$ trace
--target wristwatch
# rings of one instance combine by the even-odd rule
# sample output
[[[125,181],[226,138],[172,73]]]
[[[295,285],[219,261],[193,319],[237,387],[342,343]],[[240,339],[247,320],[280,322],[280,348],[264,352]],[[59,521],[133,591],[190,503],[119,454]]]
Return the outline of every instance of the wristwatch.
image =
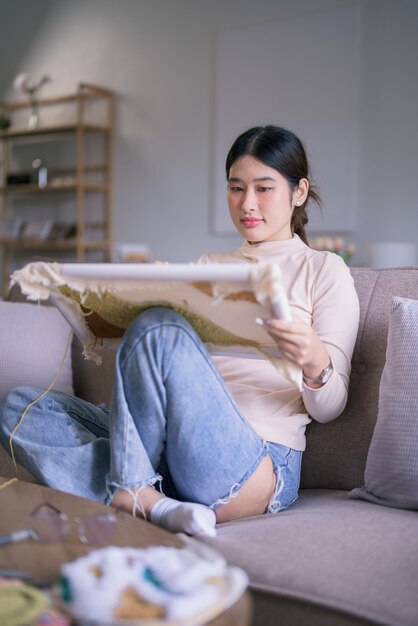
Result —
[[[305,383],[312,384],[324,384],[328,381],[331,376],[334,369],[333,366],[332,361],[330,361],[329,365],[324,369],[322,371],[317,377],[311,377],[303,374],[303,379]]]

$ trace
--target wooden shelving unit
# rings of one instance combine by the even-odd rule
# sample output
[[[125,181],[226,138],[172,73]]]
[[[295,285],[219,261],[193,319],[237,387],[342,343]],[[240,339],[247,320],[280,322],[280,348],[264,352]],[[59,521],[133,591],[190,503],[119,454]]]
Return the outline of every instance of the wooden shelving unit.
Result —
[[[0,231],[0,248],[2,255],[2,293],[6,295],[12,261],[16,256],[24,256],[23,252],[31,251],[39,257],[43,251],[66,251],[67,257],[79,261],[88,261],[88,252],[100,252],[103,261],[110,261],[112,256],[112,188],[113,118],[114,96],[112,91],[95,85],[80,83],[75,93],[53,98],[45,98],[38,101],[41,124],[32,129],[22,126],[22,115],[30,109],[29,101],[0,102],[0,109],[13,120],[10,128],[0,132],[0,139],[2,146],[2,175],[0,183],[1,210],[0,215],[0,226],[13,220],[16,214],[16,203],[29,203],[30,199],[47,198],[49,203],[53,202],[57,212],[62,203],[72,201],[73,209],[66,209],[66,220],[75,224],[75,236],[57,240],[3,234],[4,228]],[[25,152],[37,157],[47,145],[55,144],[62,147],[63,142],[70,142],[74,158],[70,167],[47,161],[48,181],[44,186],[39,186],[38,182],[32,179],[24,183],[10,182],[10,174],[19,175],[19,165],[16,170],[14,153],[23,145]],[[100,195],[100,220],[89,217],[89,197]],[[99,147],[93,148],[96,163],[90,164],[91,150],[87,150],[88,139],[94,136],[100,137]],[[28,208],[22,219],[29,223],[37,219],[36,210]],[[99,111],[100,120],[90,119],[95,106]],[[91,239],[92,232],[96,236]]]

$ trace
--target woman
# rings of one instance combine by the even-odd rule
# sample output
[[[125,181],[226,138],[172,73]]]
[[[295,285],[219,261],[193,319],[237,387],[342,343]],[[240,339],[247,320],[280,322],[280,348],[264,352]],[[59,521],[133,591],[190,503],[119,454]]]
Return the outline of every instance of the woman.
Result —
[[[310,186],[308,163],[303,145],[294,134],[277,126],[255,127],[239,136],[229,151],[226,163],[228,205],[234,226],[246,241],[232,254],[204,255],[199,263],[273,261],[280,265],[292,313],[292,322],[269,318],[262,322],[284,356],[303,370],[303,390],[294,386],[267,360],[210,355],[185,318],[168,308],[158,307],[142,313],[126,332],[117,353],[114,389],[110,411],[54,391],[32,407],[13,438],[17,459],[45,484],[137,513],[170,531],[214,535],[216,523],[242,517],[284,510],[297,499],[306,425],[313,419],[324,423],[338,417],[346,403],[351,358],[358,327],[358,302],[350,272],[341,259],[332,253],[314,251],[308,247],[304,227],[307,222],[306,205],[309,199],[320,200]],[[2,405],[1,438],[5,447],[24,408],[39,394],[39,390],[21,388],[11,392]]]

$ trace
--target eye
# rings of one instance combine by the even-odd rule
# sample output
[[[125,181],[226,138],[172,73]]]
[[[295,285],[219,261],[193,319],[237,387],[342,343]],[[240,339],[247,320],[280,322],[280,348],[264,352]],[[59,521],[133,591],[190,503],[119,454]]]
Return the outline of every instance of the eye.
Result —
[[[264,187],[259,187],[258,190],[259,192],[264,193],[271,191],[274,188],[270,187],[268,187],[262,186]]]
[[[229,191],[234,192],[240,192],[244,190],[241,187],[237,186],[233,186],[229,185],[228,188]]]

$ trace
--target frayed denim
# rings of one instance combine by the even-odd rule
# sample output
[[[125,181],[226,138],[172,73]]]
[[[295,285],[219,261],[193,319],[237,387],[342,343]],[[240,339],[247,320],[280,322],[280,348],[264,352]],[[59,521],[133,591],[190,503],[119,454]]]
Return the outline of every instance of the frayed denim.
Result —
[[[205,347],[195,332],[183,317],[169,308],[155,307],[144,312],[131,324],[120,345],[116,357],[114,386],[110,410],[53,390],[29,410],[13,438],[16,459],[42,483],[57,489],[109,504],[116,492],[122,489],[133,490],[150,485],[159,486],[165,494],[180,500],[201,503],[215,509],[235,496],[266,455],[271,456],[277,480],[276,490],[267,510],[272,513],[287,508],[297,497],[302,453],[280,445],[263,440],[241,414]],[[38,389],[23,387],[12,390],[0,403],[0,441],[8,450],[10,436],[26,406],[43,392]]]

